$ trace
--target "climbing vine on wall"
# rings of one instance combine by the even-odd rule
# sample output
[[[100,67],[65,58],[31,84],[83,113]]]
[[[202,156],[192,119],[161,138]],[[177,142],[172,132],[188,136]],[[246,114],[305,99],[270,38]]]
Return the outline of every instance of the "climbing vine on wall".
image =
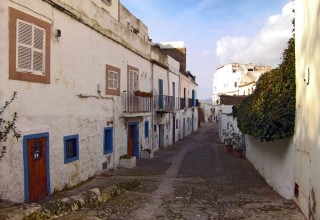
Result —
[[[5,102],[4,107],[3,105],[0,109],[0,160],[1,160],[6,152],[6,143],[8,139],[10,133],[12,133],[13,138],[15,138],[18,140],[21,136],[21,134],[17,131],[16,124],[15,124],[18,117],[16,112],[14,112],[11,119],[4,119],[4,117],[3,116],[6,110],[9,106],[15,99],[17,95],[17,92],[14,92],[10,100]]]
[[[295,47],[294,36],[288,41],[288,45],[283,53],[282,62],[277,68],[263,74],[258,81],[256,85],[256,89],[252,95],[243,100],[241,104],[234,106],[234,112],[238,122],[238,127],[243,133],[248,134],[262,141],[271,141],[286,138],[292,136],[294,132],[295,118],[295,95],[296,91],[295,76]]]

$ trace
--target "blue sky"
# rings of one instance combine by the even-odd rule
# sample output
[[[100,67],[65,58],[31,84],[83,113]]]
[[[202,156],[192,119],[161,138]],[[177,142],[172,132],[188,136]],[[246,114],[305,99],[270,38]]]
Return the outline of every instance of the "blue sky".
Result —
[[[196,76],[196,80],[199,85],[198,90],[198,98],[201,99],[211,98],[212,92],[212,84],[213,74],[217,67],[232,62],[238,62],[245,63],[252,62],[256,64],[270,65],[275,67],[280,61],[281,53],[285,47],[287,40],[291,37],[292,3],[290,0],[244,0],[240,1],[230,0],[121,0],[121,3],[127,8],[149,28],[149,37],[155,42],[184,41],[187,49],[187,69]]]

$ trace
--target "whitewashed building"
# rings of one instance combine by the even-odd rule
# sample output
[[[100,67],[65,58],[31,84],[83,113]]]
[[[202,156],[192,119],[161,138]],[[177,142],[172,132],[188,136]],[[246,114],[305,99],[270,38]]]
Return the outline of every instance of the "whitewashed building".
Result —
[[[320,31],[319,27],[320,19],[319,15],[320,5],[320,1],[307,1],[297,0],[295,3],[295,25],[296,81],[297,90],[296,95],[296,120],[295,135],[293,140],[294,158],[294,173],[292,185],[294,186],[294,199],[305,215],[310,219],[320,219],[320,163],[319,159],[320,155],[320,143],[319,139],[320,123],[319,117],[320,105],[320,91],[319,87],[320,79],[319,71],[320,53],[319,35]]]
[[[219,67],[214,74],[213,81],[213,89],[212,104],[219,104],[220,100],[219,95],[250,95],[254,91],[255,87],[255,83],[263,73],[271,70],[271,66],[265,66],[250,64],[246,64],[232,63],[227,65]]]
[[[127,154],[139,158],[141,149],[156,149],[154,133],[154,93],[156,87],[153,76],[168,72],[168,57],[153,47],[149,40],[147,28],[140,20],[135,18],[118,0],[97,0],[85,1],[57,0],[30,1],[26,0],[3,0],[0,5],[1,16],[0,23],[1,33],[0,48],[4,52],[0,59],[0,99],[2,104],[11,97],[15,90],[18,94],[17,99],[11,104],[5,117],[9,117],[14,112],[18,113],[17,129],[23,137],[17,140],[10,138],[7,144],[7,152],[0,162],[0,195],[5,199],[20,202],[35,202],[63,188],[77,184],[104,170],[116,169],[121,155]],[[195,82],[189,81],[192,88],[196,91],[197,86]],[[171,83],[176,82],[177,78],[169,77]],[[175,90],[179,98],[179,84]],[[167,85],[168,78],[164,78],[164,85]],[[161,67],[154,67],[159,63]],[[168,144],[173,142],[169,139]]]

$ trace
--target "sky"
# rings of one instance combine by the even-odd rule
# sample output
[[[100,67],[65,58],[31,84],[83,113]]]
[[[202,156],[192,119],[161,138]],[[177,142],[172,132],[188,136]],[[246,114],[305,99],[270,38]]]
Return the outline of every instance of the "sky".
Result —
[[[213,75],[217,68],[232,62],[245,63],[253,63],[259,65],[269,65],[275,68],[280,63],[283,50],[286,48],[287,42],[292,35],[293,4],[291,0],[243,0],[239,1],[231,0],[121,0],[121,3],[128,9],[148,27],[150,37],[154,43],[176,41],[184,41],[187,51],[187,68],[192,74],[196,76],[196,81],[199,85],[198,90],[198,100],[211,99],[212,95],[212,85]]]

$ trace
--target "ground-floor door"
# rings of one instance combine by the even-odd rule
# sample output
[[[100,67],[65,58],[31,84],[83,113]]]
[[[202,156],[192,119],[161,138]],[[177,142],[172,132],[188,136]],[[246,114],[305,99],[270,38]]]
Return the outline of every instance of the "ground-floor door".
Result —
[[[163,148],[164,146],[164,125],[162,124],[160,125],[159,126],[159,148]]]
[[[127,152],[128,156],[136,156],[136,158],[139,158],[139,139],[138,124],[136,123],[128,126],[128,135]]]
[[[47,169],[48,171],[47,165],[48,167],[47,141],[48,141],[46,137],[38,137],[34,138],[29,138],[25,140],[26,148],[25,157],[27,169],[25,167],[26,187],[25,191],[26,193],[26,202],[32,203],[40,200],[48,196],[48,176]]]
[[[175,117],[173,117],[172,131],[173,138],[172,139],[174,144],[175,140],[175,130],[176,130],[175,126],[176,128]]]
[[[183,137],[185,137],[185,117],[183,120]]]

